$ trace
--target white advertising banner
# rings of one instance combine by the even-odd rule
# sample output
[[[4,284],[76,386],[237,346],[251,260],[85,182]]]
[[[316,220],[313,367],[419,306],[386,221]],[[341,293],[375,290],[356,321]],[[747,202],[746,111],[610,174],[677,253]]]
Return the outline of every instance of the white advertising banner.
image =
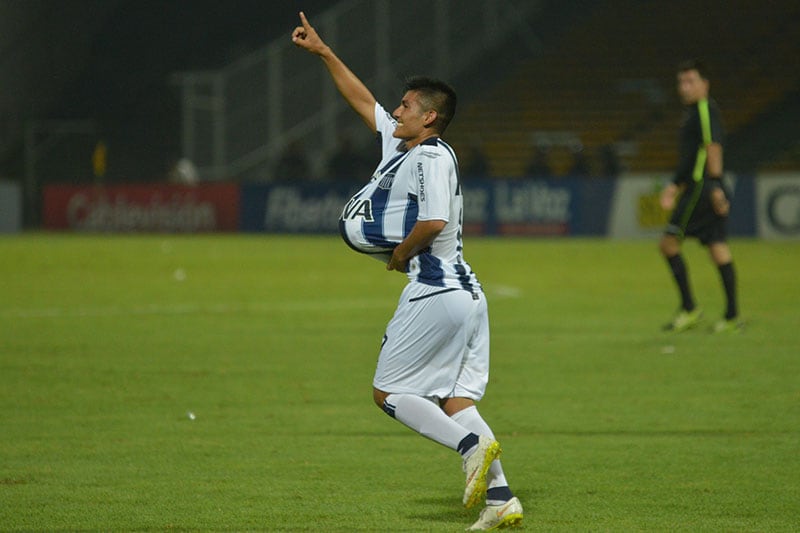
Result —
[[[661,209],[659,201],[660,190],[668,183],[668,178],[646,174],[628,174],[616,180],[616,188],[611,207],[609,225],[609,236],[613,238],[656,238],[661,235],[669,217],[669,213]]]
[[[800,174],[765,174],[759,176],[756,185],[756,198],[757,228],[759,237],[774,239],[800,239]]]

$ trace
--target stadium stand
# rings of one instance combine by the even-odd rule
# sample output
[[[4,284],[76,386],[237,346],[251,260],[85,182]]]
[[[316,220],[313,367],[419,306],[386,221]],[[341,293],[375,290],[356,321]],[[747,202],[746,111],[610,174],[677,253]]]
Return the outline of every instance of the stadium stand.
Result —
[[[773,108],[790,105],[800,81],[800,71],[793,67],[800,54],[800,41],[796,37],[796,22],[800,13],[800,3],[780,0],[766,5],[740,0],[729,1],[720,13],[721,4],[710,0],[661,2],[625,1],[604,2],[591,16],[567,30],[540,55],[526,59],[471,105],[463,107],[460,117],[448,133],[456,148],[474,143],[478,134],[495,176],[521,176],[538,142],[551,145],[551,165],[556,175],[569,172],[571,146],[579,142],[592,157],[608,143],[617,147],[623,166],[630,171],[666,171],[675,166],[675,138],[682,112],[674,91],[674,68],[682,59],[701,56],[710,66],[713,96],[720,103],[731,140],[746,143],[748,128],[757,125],[779,137],[784,148],[782,168],[796,166],[796,131],[769,127],[768,112]],[[746,161],[736,160],[737,165],[751,168],[770,161],[771,151],[748,150]]]
[[[576,146],[582,146],[597,171],[596,156],[604,146],[615,145],[624,168],[631,171],[665,171],[674,167],[676,130],[682,114],[673,90],[674,64],[689,56],[702,56],[712,68],[712,93],[721,105],[730,138],[731,162],[742,168],[800,169],[797,124],[800,120],[800,71],[794,66],[800,50],[796,32],[800,3],[790,0],[756,3],[745,0],[679,0],[664,3],[651,0],[576,0],[572,2],[542,2],[560,16],[542,16],[530,21],[532,41],[538,39],[542,46],[536,49],[521,41],[515,49],[488,50],[483,61],[472,68],[472,79],[455,80],[463,103],[446,137],[463,155],[478,144],[486,155],[492,176],[522,176],[537,144],[550,145],[551,166],[557,175],[568,172]],[[72,64],[64,63],[65,76],[53,76],[50,69],[33,70],[40,62],[26,56],[28,48],[35,49],[36,37],[61,19],[51,9],[40,29],[5,35],[1,65],[13,74],[17,62],[28,64],[33,78],[52,80],[46,86],[52,93],[38,110],[20,100],[6,105],[15,112],[1,118],[0,170],[12,177],[23,170],[22,124],[29,118],[97,119],[114,159],[105,178],[110,181],[150,180],[160,175],[180,147],[178,88],[167,86],[170,73],[182,68],[215,69],[274,38],[284,38],[296,15],[257,0],[239,0],[236,11],[224,8],[214,0],[197,0],[189,4],[165,4],[150,0],[97,0],[86,5],[103,5],[103,14],[83,36],[89,53],[74,55]],[[318,12],[332,3],[325,0],[307,0],[305,9]],[[63,15],[63,27],[75,32],[75,22]],[[225,40],[232,31],[238,38],[235,44]],[[206,31],[212,21],[216,31]]]

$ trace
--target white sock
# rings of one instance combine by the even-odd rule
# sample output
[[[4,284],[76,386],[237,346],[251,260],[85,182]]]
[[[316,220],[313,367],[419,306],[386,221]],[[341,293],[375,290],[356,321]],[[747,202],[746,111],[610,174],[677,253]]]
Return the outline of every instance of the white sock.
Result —
[[[495,438],[491,429],[481,416],[478,411],[476,406],[471,406],[454,414],[451,418],[459,424],[471,432]],[[509,486],[505,476],[499,458],[493,461],[487,474],[487,489],[498,487]],[[492,502],[486,502],[492,504]]]
[[[424,436],[454,450],[458,450],[459,443],[472,432],[462,426],[442,411],[438,404],[425,398],[408,394],[391,394],[385,398],[384,410],[403,424]]]

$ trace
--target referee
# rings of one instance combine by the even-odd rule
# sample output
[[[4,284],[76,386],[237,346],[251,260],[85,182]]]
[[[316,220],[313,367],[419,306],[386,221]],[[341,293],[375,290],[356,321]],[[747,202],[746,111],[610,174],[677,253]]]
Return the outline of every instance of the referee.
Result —
[[[705,66],[699,60],[690,60],[679,64],[677,71],[677,91],[686,109],[679,136],[679,163],[673,181],[662,191],[660,199],[662,208],[668,211],[673,210],[669,223],[660,242],[660,250],[666,259],[680,293],[681,309],[664,329],[680,332],[697,326],[702,319],[702,311],[693,298],[687,268],[681,252],[682,241],[688,236],[697,238],[709,251],[711,259],[719,271],[726,299],[726,308],[723,318],[713,325],[714,333],[739,332],[742,324],[738,321],[736,278],[732,255],[727,242],[727,220],[730,208],[728,191],[722,181],[723,171],[723,131],[719,109],[715,101],[709,98],[709,82]]]

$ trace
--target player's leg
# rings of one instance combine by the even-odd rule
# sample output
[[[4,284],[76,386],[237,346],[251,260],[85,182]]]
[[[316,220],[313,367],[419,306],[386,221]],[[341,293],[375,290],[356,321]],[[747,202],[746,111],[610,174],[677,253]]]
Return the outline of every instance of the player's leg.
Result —
[[[740,330],[741,325],[738,319],[737,286],[736,272],[734,266],[732,254],[727,243],[727,215],[721,216],[716,213],[711,206],[702,228],[698,235],[702,243],[708,247],[710,258],[719,271],[720,278],[726,299],[726,308],[723,318],[713,326],[713,331],[719,333],[729,331],[736,332]],[[726,190],[726,197],[731,196]]]
[[[492,461],[486,476],[486,505],[469,530],[480,530],[497,529],[517,525],[523,521],[523,510],[521,502],[512,492],[506,478],[499,458]],[[473,405],[463,402],[464,398],[450,398],[443,405],[446,412],[464,405],[469,405],[451,414],[452,418],[460,424],[476,433],[489,436],[496,440],[490,427],[481,416],[476,406],[470,401]]]
[[[466,478],[463,502],[468,509],[480,500],[486,490],[486,476],[493,462],[500,452],[499,443],[492,437],[472,432],[447,415],[434,400],[410,394],[395,393],[391,394],[375,389],[374,396],[376,404],[380,403],[385,412],[408,427],[424,436],[459,452],[463,460],[463,468]],[[510,508],[509,512],[513,511],[517,508]]]
[[[459,424],[475,433],[496,439],[493,431],[481,416],[472,398],[482,398],[488,380],[490,345],[490,333],[487,304],[484,295],[480,295],[481,299],[471,324],[462,367],[457,379],[453,397],[443,399],[441,403],[443,410]],[[491,464],[487,477],[487,503],[502,503],[513,498],[499,459],[495,459]]]
[[[477,312],[471,325],[463,363],[454,390],[454,396],[442,400],[442,409],[461,425],[475,433],[487,436],[496,441],[493,431],[480,414],[472,398],[482,398],[488,379],[490,343],[488,308],[484,295],[480,295]],[[522,521],[523,515],[522,505],[510,489],[500,459],[496,458],[491,462],[486,477],[486,506],[477,520],[470,529],[477,530],[494,529],[518,524]]]
[[[738,318],[737,284],[736,273],[730,248],[726,242],[711,242],[708,246],[711,259],[718,269],[726,298],[726,308],[723,320],[714,325],[714,330],[720,332],[739,329]]]
[[[683,331],[695,326],[700,321],[702,313],[696,306],[692,293],[689,279],[688,268],[681,252],[681,242],[677,235],[668,232],[663,235],[659,244],[659,248],[667,263],[680,294],[681,308],[671,323],[667,324],[666,329],[677,331]]]
[[[374,388],[373,393],[373,398],[376,404],[387,414],[423,436],[459,452],[463,455],[472,450],[479,443],[479,436],[446,415],[434,400],[408,393],[390,393]]]
[[[443,401],[443,408],[457,423],[476,434],[488,436],[496,440],[494,433],[482,417],[474,403],[468,400],[472,405],[451,413],[455,403],[467,399],[459,398],[452,398]],[[487,474],[487,505],[498,505],[510,500],[514,496],[510,489],[500,460],[494,459]]]
[[[395,314],[389,323],[373,381],[373,397],[376,404],[392,417],[422,435],[459,452],[465,459],[484,446],[480,437],[462,426],[444,413],[435,399],[450,393],[458,374],[465,336],[464,330],[470,314],[471,295],[463,290],[450,291],[411,282],[403,291]]]
[[[659,244],[659,249],[667,262],[675,282],[679,290],[681,302],[681,309],[687,311],[691,311],[695,308],[695,304],[689,283],[688,269],[681,253],[681,243],[677,236],[669,234],[664,234]]]

